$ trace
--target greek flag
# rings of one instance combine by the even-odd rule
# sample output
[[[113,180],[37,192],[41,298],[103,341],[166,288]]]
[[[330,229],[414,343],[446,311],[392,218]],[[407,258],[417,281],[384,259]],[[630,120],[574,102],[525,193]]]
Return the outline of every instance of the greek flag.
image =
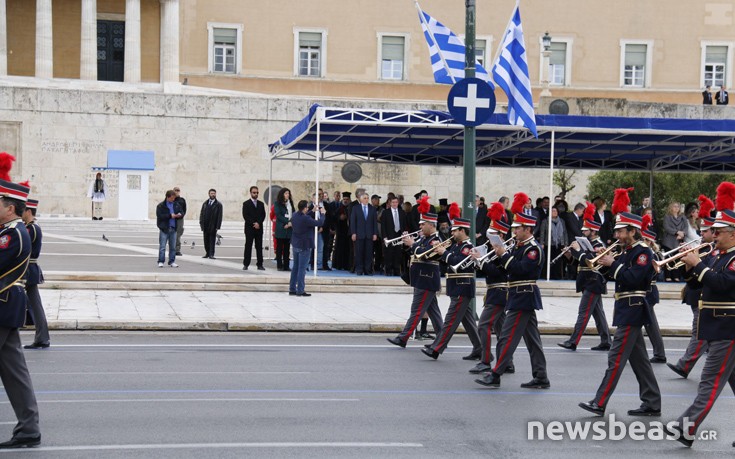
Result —
[[[508,117],[510,124],[528,128],[538,138],[535,119],[528,67],[519,7],[517,3],[500,46],[500,52],[492,68],[493,78],[496,83],[506,94],[508,98]]]
[[[448,28],[420,9],[418,3],[416,3],[423,31],[428,44],[435,82],[442,84],[453,84],[465,77],[465,44]],[[476,77],[485,81],[494,89],[487,70],[476,62]]]

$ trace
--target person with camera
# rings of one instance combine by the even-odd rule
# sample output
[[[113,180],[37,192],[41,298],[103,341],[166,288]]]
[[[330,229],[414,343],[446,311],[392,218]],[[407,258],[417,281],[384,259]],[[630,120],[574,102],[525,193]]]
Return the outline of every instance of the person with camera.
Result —
[[[293,215],[290,222],[292,230],[291,242],[293,255],[293,268],[291,272],[289,290],[289,295],[303,296],[307,297],[312,295],[305,291],[305,277],[306,267],[310,260],[311,250],[315,249],[314,238],[314,227],[320,227],[324,224],[326,211],[322,204],[318,206],[318,218],[308,215],[309,202],[305,200],[300,200],[297,206],[297,210]]]

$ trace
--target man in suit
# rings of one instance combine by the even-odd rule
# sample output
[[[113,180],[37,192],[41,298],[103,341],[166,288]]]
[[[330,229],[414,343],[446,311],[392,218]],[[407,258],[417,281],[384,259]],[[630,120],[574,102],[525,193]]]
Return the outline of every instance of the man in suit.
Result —
[[[187,210],[186,200],[181,195],[180,187],[176,186],[177,187],[172,188],[176,195],[174,202],[178,203],[181,209],[182,217],[176,220],[177,226],[176,231],[177,235],[176,239],[175,254],[177,256],[183,256],[181,252],[181,242],[182,236],[184,232],[184,218],[186,214]]]
[[[712,105],[713,101],[713,99],[712,95],[710,91],[711,86],[707,85],[705,89],[702,93],[703,99],[703,105]]]
[[[250,199],[243,202],[242,209],[242,214],[245,221],[244,232],[246,237],[243,262],[243,270],[247,270],[251,261],[252,255],[252,247],[254,242],[256,248],[257,270],[265,270],[263,263],[262,243],[263,237],[263,225],[266,215],[264,203],[258,200],[259,194],[259,190],[257,186],[250,186]]]
[[[486,232],[490,224],[490,220],[487,214],[488,208],[484,205],[484,201],[480,196],[476,195],[475,202],[475,221],[476,245],[482,245],[487,241]]]
[[[715,98],[717,106],[718,105],[728,105],[729,101],[729,97],[728,93],[724,84],[723,84],[720,89],[716,94]]]
[[[566,212],[560,213],[560,217],[564,220],[568,238],[568,244],[574,242],[576,237],[583,237],[582,227],[584,223],[583,216],[585,209],[585,205],[581,203],[577,203],[572,212]]]
[[[418,210],[418,203],[421,198],[428,195],[428,192],[425,190],[421,190],[420,192],[415,194],[414,197],[416,201],[412,208],[411,213],[409,216],[409,232],[413,232],[418,230],[419,226],[420,214]]]
[[[200,227],[203,233],[205,252],[204,258],[214,259],[217,232],[221,227],[223,212],[223,206],[216,198],[216,189],[210,189],[208,193],[210,197],[203,204],[200,213]]]
[[[408,221],[406,213],[402,210],[398,204],[398,198],[394,197],[389,201],[389,207],[382,213],[382,226],[384,237],[387,240],[396,238],[400,236],[408,230]],[[384,268],[386,276],[397,276],[401,274],[402,258],[402,244],[384,247]]]
[[[349,228],[352,240],[354,244],[354,261],[355,273],[358,275],[372,275],[373,271],[372,259],[373,251],[373,242],[377,240],[378,227],[376,211],[374,207],[370,205],[368,194],[364,192],[360,197],[360,205],[354,206],[350,214],[350,221]]]

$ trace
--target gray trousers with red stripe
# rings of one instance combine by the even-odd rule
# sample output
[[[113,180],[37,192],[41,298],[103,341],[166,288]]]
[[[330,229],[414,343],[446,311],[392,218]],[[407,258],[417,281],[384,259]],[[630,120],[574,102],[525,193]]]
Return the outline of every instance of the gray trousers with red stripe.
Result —
[[[681,370],[687,374],[689,374],[700,357],[707,352],[709,344],[704,340],[699,340],[697,337],[698,319],[699,312],[698,307],[692,307],[693,316],[692,327],[692,335],[684,354],[675,365]]]
[[[481,362],[488,365],[495,359],[492,353],[492,334],[494,332],[499,341],[501,333],[505,317],[505,306],[501,305],[486,304],[480,316],[478,324],[478,332],[481,342],[482,351],[481,356]],[[498,342],[496,345],[496,354],[500,351]]]
[[[603,379],[597,391],[594,401],[600,406],[604,408],[608,402],[628,361],[629,361],[639,385],[639,392],[642,405],[657,410],[661,410],[661,393],[651,365],[649,361],[641,326],[618,326],[614,336],[612,346],[608,354],[608,366]]]
[[[469,308],[470,302],[472,298],[461,296],[459,297],[451,297],[450,305],[445,317],[443,326],[430,347],[433,350],[441,354],[446,348],[449,342],[456,331],[460,323],[463,325],[473,346],[473,352],[477,351],[479,353],[481,349],[481,344],[476,324],[474,311]]]
[[[432,324],[434,331],[440,330],[443,326],[441,315],[436,297],[436,292],[414,288],[413,297],[410,316],[403,330],[397,337],[404,342],[407,342],[420,322],[424,314],[427,313]]]
[[[569,341],[577,346],[587,327],[590,317],[594,319],[597,331],[601,339],[601,344],[610,344],[610,333],[606,317],[604,312],[601,294],[594,293],[588,290],[584,290],[580,301],[577,321],[574,329]]]
[[[651,323],[645,326],[646,332],[651,342],[653,350],[653,357],[666,359],[665,348],[662,336],[655,312],[654,304],[647,307],[649,307]]]
[[[708,341],[709,348],[695,399],[691,406],[678,418],[679,425],[683,427],[682,422],[685,417],[688,421],[694,423],[688,434],[693,435],[707,416],[724,387],[724,382],[728,381],[734,393],[735,391],[735,341],[721,341]]]
[[[497,347],[498,359],[492,372],[499,375],[503,374],[512,363],[513,355],[522,337],[530,354],[533,378],[547,379],[546,362],[538,327],[538,323],[535,310],[510,310],[506,315]]]

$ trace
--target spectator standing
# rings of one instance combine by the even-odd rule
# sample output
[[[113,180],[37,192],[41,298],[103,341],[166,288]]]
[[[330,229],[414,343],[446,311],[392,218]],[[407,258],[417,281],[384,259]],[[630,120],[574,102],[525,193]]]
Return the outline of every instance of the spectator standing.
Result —
[[[551,208],[551,246],[549,247],[548,235],[549,227],[549,222],[545,222],[540,231],[540,242],[545,251],[546,256],[552,260],[558,256],[566,245],[568,240],[564,222],[559,216],[559,211],[557,205]],[[558,280],[563,279],[564,267],[566,260],[563,258],[551,266],[550,279]]]
[[[713,101],[713,99],[712,95],[710,91],[711,86],[707,85],[705,89],[702,93],[703,99],[703,105],[712,105]]]
[[[511,211],[509,210],[510,208],[510,203],[509,198],[505,196],[501,196],[498,202],[500,202],[504,207],[506,216],[504,220],[503,221],[509,225],[511,225],[513,221],[513,215]]]
[[[290,240],[292,236],[292,225],[291,220],[294,212],[294,208],[290,190],[287,188],[282,188],[278,193],[274,207],[276,218],[276,222],[275,237],[277,242],[276,253],[277,271],[290,271],[289,262],[290,264]]]
[[[205,250],[205,254],[202,258],[207,258],[214,259],[217,232],[221,227],[223,212],[223,206],[216,198],[216,189],[210,189],[208,193],[209,197],[203,204],[201,209],[199,222],[203,235]]]
[[[292,216],[290,223],[292,226],[292,234],[291,243],[293,247],[294,263],[294,267],[290,276],[289,295],[304,296],[308,297],[312,295],[305,291],[305,277],[306,267],[309,261],[311,252],[315,247],[314,245],[313,228],[322,226],[324,222],[326,210],[322,207],[315,209],[318,214],[318,220],[308,215],[308,210],[309,204],[305,199],[298,202],[298,209]]]
[[[476,240],[475,242],[476,246],[482,245],[487,241],[486,232],[490,224],[490,218],[487,216],[488,210],[484,203],[484,199],[477,195],[476,194],[475,203],[475,234]]]
[[[181,195],[180,187],[176,186],[173,190],[176,194],[174,202],[178,203],[181,209],[182,217],[176,220],[177,225],[176,250],[176,256],[182,256],[181,250],[181,242],[182,236],[184,232],[184,218],[187,212],[187,206],[186,201]]]
[[[322,227],[321,237],[323,242],[323,247],[321,259],[320,270],[331,271],[329,264],[331,258],[334,245],[335,233],[335,220],[336,210],[335,203],[339,206],[339,199],[331,203],[328,199],[328,193],[324,191],[323,195],[325,199],[322,204],[325,209],[325,221]]]
[[[671,202],[668,207],[668,211],[663,220],[663,233],[662,243],[663,251],[667,252],[679,246],[684,240],[687,229],[687,222],[683,215],[680,214],[680,204],[676,202]],[[665,277],[665,281],[680,281],[680,269],[671,271],[666,268]]]
[[[242,209],[242,214],[245,222],[244,226],[245,242],[243,264],[243,270],[248,270],[252,257],[252,248],[254,243],[256,252],[256,264],[258,270],[264,270],[262,245],[263,237],[263,225],[266,215],[264,203],[259,200],[259,190],[257,186],[251,186],[249,190],[250,198],[243,202]]]
[[[351,196],[351,192],[342,192],[342,200],[335,213],[335,238],[333,262],[332,269],[343,270],[350,270],[350,265],[349,261],[350,255],[350,251],[351,239],[349,231],[349,208]]]
[[[717,106],[718,105],[728,105],[729,103],[729,95],[724,84],[719,88],[721,89],[717,92],[715,97]]]
[[[363,193],[360,197],[360,204],[353,207],[350,217],[350,232],[352,240],[354,243],[354,259],[355,273],[358,275],[373,275],[372,264],[373,242],[377,240],[377,235],[378,231],[376,210],[369,204],[367,193]]]
[[[393,239],[400,237],[403,233],[408,231],[408,219],[406,213],[398,206],[398,198],[394,197],[389,202],[389,208],[384,211],[382,215],[382,225],[383,235],[386,240]],[[392,245],[384,248],[384,263],[385,275],[390,276],[397,276],[402,274],[402,242],[401,245]]]
[[[382,239],[381,217],[384,209],[380,204],[380,200],[382,197],[375,194],[371,196],[371,204],[376,212],[376,219],[378,227],[377,238],[373,243],[373,272],[383,272],[383,252],[382,248],[383,244]]]
[[[687,221],[687,228],[684,239],[684,243],[688,243],[700,237],[699,234],[700,233],[699,226],[699,204],[692,202],[686,205],[684,214]]]
[[[607,203],[605,199],[599,196],[593,199],[593,203],[597,210],[594,215],[594,221],[600,223],[600,229],[598,233],[599,238],[608,246],[612,243],[614,222],[614,218],[611,211],[607,210]]]
[[[169,251],[169,258],[168,265],[173,268],[179,268],[175,262],[176,252],[175,248],[176,244],[177,228],[177,219],[181,219],[183,215],[180,205],[175,202],[176,194],[173,190],[168,190],[165,195],[165,199],[157,205],[156,212],[157,222],[157,226],[159,230],[159,244],[158,267],[164,268],[166,245],[168,245]]]
[[[106,192],[107,190],[105,181],[102,179],[102,175],[99,171],[94,179],[90,184],[87,195],[92,200],[92,220],[102,220],[102,204],[106,199]]]

